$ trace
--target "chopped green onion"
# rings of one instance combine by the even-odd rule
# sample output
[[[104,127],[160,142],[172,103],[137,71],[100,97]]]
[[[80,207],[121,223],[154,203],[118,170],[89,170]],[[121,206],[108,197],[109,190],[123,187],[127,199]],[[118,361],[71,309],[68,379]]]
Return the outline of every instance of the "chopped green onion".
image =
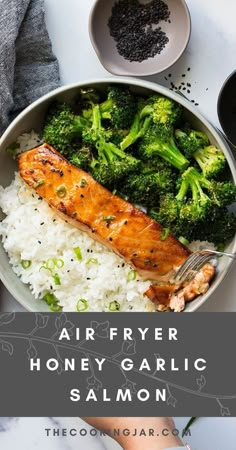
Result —
[[[77,311],[80,312],[86,311],[88,308],[88,304],[87,300],[80,298],[82,299],[78,300],[76,307]]]
[[[59,302],[58,301],[54,294],[50,293],[48,293],[44,295],[43,299],[49,306],[51,305],[55,305]]]
[[[53,275],[53,278],[55,285],[59,286],[60,284],[61,286],[61,281],[59,276],[57,273]]]
[[[86,186],[87,184],[87,183],[86,179],[81,178],[83,179],[81,179],[80,187],[82,188]]]
[[[56,190],[56,193],[59,198],[63,198],[65,197],[67,193],[66,188],[64,185],[59,186]]]
[[[112,221],[116,219],[116,216],[115,216],[109,215],[111,216],[103,216],[101,220],[106,222],[107,227],[109,227],[109,225],[110,225]]]
[[[118,301],[113,301],[109,303],[109,311],[112,312],[120,311],[120,305]]]
[[[32,262],[29,260],[22,260],[21,263],[21,265],[23,269],[27,269],[31,266]]]
[[[74,252],[76,257],[79,261],[83,261],[81,260],[83,259],[80,247],[77,247],[73,249]]]
[[[44,184],[45,184],[45,181],[41,179],[42,180],[38,180],[40,181],[34,183],[33,186],[34,190],[35,189],[39,187]]]
[[[161,241],[165,241],[170,233],[170,229],[168,228],[163,228],[162,233],[160,239]]]
[[[62,307],[60,305],[56,304],[54,305],[50,305],[50,307],[51,311],[56,312],[58,312],[62,310]]]
[[[55,296],[55,295],[51,293],[48,293],[44,295],[43,300],[47,303],[50,308],[51,311],[58,312],[62,310],[62,308],[59,304],[58,305],[59,301]]]
[[[131,270],[128,272],[127,279],[128,281],[132,281],[136,279],[137,274],[135,270]]]
[[[144,261],[145,266],[146,265],[150,265],[151,264],[151,260],[148,259]]]
[[[90,263],[94,264],[98,264],[98,259],[94,258],[90,258],[86,261],[86,265],[89,265]]]
[[[186,246],[189,245],[189,241],[185,238],[181,236],[182,237],[178,237],[180,238],[178,239],[180,243]]]
[[[53,259],[49,258],[46,262],[45,264],[45,268],[49,270],[51,270],[55,268],[55,259]]]
[[[59,269],[64,267],[64,261],[61,259],[54,259],[55,267],[59,268]]]

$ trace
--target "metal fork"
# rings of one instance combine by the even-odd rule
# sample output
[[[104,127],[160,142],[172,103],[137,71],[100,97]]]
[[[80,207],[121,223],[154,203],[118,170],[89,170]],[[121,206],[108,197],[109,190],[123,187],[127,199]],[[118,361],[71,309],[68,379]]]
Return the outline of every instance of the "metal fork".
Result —
[[[189,256],[179,268],[176,273],[174,277],[174,282],[183,282],[187,280],[189,281],[195,277],[196,273],[200,268],[212,259],[222,256],[226,256],[232,259],[236,260],[236,253],[229,253],[205,249],[193,253]]]

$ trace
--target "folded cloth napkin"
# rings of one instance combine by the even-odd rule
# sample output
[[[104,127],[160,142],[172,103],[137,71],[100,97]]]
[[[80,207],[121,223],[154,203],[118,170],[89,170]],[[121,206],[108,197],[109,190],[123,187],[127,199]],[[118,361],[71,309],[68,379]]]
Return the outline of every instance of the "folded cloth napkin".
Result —
[[[59,76],[58,62],[52,51],[51,44],[45,24],[44,9],[44,0],[0,0],[0,136],[12,119],[24,108],[36,99],[57,87],[60,83]]]

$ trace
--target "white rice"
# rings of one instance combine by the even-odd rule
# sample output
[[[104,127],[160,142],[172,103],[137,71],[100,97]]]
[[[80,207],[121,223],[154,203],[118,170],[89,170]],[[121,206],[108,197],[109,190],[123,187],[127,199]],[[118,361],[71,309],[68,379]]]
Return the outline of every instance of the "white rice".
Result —
[[[0,186],[0,207],[6,216],[0,224],[0,235],[14,272],[20,277],[22,282],[28,285],[35,298],[40,300],[48,293],[53,293],[58,300],[64,311],[71,312],[76,311],[77,300],[84,299],[88,302],[88,311],[109,311],[109,304],[115,300],[120,304],[120,311],[154,311],[156,306],[143,295],[150,285],[150,282],[141,280],[138,276],[135,280],[128,281],[128,275],[131,269],[122,259],[104,246],[96,242],[85,233],[79,230],[62,219],[48,206],[47,202],[39,197],[21,178],[17,172],[11,185],[5,189]],[[20,146],[18,152],[32,148],[39,143],[38,135],[32,131],[31,133],[22,135],[18,140]],[[64,267],[55,269],[52,273],[43,267],[48,259],[63,259]],[[201,246],[209,248],[211,244],[198,241],[190,245],[193,251]],[[81,251],[82,261],[78,260],[73,249],[79,247]],[[31,261],[31,266],[25,270],[22,266],[22,261]],[[57,273],[62,284],[56,286],[53,277]]]

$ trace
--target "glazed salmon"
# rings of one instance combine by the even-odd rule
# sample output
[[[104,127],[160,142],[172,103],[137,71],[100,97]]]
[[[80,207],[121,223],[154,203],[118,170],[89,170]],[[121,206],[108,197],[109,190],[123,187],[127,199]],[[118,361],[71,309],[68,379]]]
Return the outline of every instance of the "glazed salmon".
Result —
[[[87,173],[71,164],[60,154],[47,144],[39,147],[21,154],[18,159],[20,175],[28,185],[35,189],[39,195],[45,199],[50,207],[54,208],[81,230],[85,231],[94,239],[102,243],[119,255],[145,279],[156,281],[168,281],[176,270],[190,254],[189,250],[170,234],[164,239],[163,230],[159,224],[128,202],[114,195],[98,183]]]

